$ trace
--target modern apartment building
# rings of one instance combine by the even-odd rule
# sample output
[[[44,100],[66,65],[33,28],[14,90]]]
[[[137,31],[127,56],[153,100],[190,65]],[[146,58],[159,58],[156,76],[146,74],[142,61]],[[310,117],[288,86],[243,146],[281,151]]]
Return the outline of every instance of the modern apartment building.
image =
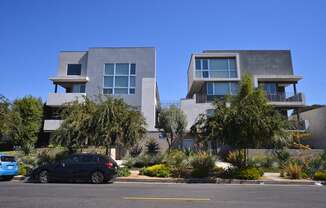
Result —
[[[182,99],[180,105],[187,117],[188,122],[187,131],[193,125],[199,114],[208,113],[212,107],[212,102],[215,98],[219,98],[228,95],[237,95],[239,88],[239,83],[244,74],[248,73],[252,75],[254,80],[254,87],[262,86],[266,93],[269,103],[274,106],[282,113],[286,115],[289,110],[295,110],[301,107],[305,106],[305,99],[303,93],[297,92],[296,84],[303,78],[294,74],[292,65],[291,54],[289,50],[207,50],[200,53],[191,54],[188,70],[188,92],[185,99]],[[189,146],[192,142],[192,138],[185,138],[184,142],[184,146]]]
[[[125,102],[142,112],[146,120],[148,132],[156,132],[155,126],[157,105],[159,105],[159,96],[156,81],[156,49],[151,47],[139,47],[131,48],[91,48],[87,51],[61,51],[59,55],[59,63],[57,75],[49,78],[54,83],[54,92],[49,93],[46,105],[46,112],[44,124],[44,130],[48,135],[60,126],[62,121],[59,116],[55,113],[57,109],[65,103],[73,101],[77,99],[82,102],[84,96],[97,100],[98,96],[107,95],[123,98]]]

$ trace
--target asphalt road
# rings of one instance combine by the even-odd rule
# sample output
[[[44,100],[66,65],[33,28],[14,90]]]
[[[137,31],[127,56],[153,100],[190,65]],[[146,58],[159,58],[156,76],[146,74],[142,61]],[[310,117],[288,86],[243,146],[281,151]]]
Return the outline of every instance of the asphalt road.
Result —
[[[22,207],[27,208],[73,208],[77,207],[84,208],[93,208],[97,207],[102,208],[151,208],[149,207],[164,208],[174,207],[176,208],[191,207],[198,208],[202,207],[223,208],[235,207],[264,208],[284,207],[289,208],[293,207],[298,208],[302,207],[307,208],[326,208],[326,186],[290,186],[268,185],[230,185],[208,184],[162,184],[128,183],[120,183],[96,185],[88,184],[35,184],[11,181],[13,182],[0,182],[0,208],[18,208]]]

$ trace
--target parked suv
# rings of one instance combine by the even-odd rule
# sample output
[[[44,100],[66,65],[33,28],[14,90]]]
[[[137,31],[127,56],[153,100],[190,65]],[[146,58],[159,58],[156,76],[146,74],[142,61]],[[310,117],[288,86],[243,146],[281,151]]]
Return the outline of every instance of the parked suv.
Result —
[[[10,180],[15,176],[18,174],[18,166],[16,160],[14,156],[10,156],[6,155],[0,153],[0,177],[1,179]]]
[[[42,183],[52,182],[57,181],[85,181],[97,184],[106,182],[111,181],[116,177],[117,173],[118,165],[113,159],[108,156],[96,154],[73,154],[64,159],[60,161],[51,163],[46,165],[40,166],[32,171],[30,175],[32,180],[36,180]]]

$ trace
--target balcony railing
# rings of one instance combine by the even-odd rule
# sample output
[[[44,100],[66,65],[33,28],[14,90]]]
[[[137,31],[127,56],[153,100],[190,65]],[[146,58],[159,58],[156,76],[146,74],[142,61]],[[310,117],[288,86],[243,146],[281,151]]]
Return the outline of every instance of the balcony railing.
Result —
[[[84,96],[86,96],[86,93],[49,93],[48,96],[47,105],[50,106],[59,106],[69,102],[77,101],[81,102],[84,100]]]
[[[233,70],[231,71],[224,70],[226,71],[209,70],[196,70],[195,75],[196,78],[237,78],[237,71]]]
[[[302,102],[304,101],[303,96],[303,94],[301,93],[296,94],[292,93],[278,93],[274,94],[268,94],[266,95],[268,100],[271,102]]]
[[[293,93],[278,93],[276,94],[268,94],[266,95],[269,102],[276,103],[302,103],[304,102],[304,98],[302,93],[295,94]],[[200,94],[196,94],[196,103],[205,103],[214,101],[216,99],[222,99],[226,96],[220,95],[210,95]]]

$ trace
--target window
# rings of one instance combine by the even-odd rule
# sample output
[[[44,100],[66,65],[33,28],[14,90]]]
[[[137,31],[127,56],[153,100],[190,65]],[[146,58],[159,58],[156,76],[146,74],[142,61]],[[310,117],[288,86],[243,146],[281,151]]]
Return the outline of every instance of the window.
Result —
[[[230,58],[197,58],[195,59],[196,71],[196,77],[201,78],[237,78],[237,74],[236,59],[232,57],[228,57]]]
[[[103,94],[135,94],[136,80],[136,64],[122,63],[106,63],[104,69]]]
[[[238,92],[239,88],[239,84],[236,82],[211,82],[207,83],[207,95],[221,96],[228,95],[236,95]]]
[[[85,84],[74,84],[72,88],[72,93],[85,93]]]
[[[67,75],[81,75],[81,64],[67,64]]]
[[[267,95],[273,95],[277,94],[277,87],[276,83],[265,83],[263,84],[264,88],[264,89]]]

